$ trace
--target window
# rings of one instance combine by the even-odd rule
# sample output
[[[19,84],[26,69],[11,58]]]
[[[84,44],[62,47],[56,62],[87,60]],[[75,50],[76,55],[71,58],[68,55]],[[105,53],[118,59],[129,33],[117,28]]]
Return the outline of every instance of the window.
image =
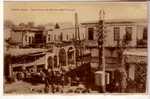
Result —
[[[83,35],[83,40],[84,38],[84,33]]]
[[[54,56],[54,66],[57,67],[57,56]]]
[[[25,40],[27,43],[27,35],[25,35]]]
[[[88,40],[93,40],[94,38],[94,29],[92,28],[88,28]]]
[[[52,64],[53,60],[51,56],[47,58],[49,59],[47,61],[48,65],[48,68],[52,68],[54,66]]]
[[[32,37],[32,42],[34,42],[34,37]]]
[[[146,26],[143,30],[143,40],[147,40],[147,29]]]
[[[56,34],[54,34],[54,40],[56,40]]]
[[[72,39],[74,39],[75,38],[73,33]]]
[[[68,33],[66,39],[67,37],[67,41],[69,37],[68,38]]]
[[[68,64],[74,64],[74,53],[75,53],[72,47],[71,46],[68,50]]]
[[[117,41],[120,39],[120,28],[118,27],[114,27],[114,40]]]
[[[61,31],[60,37],[60,41],[64,40],[63,39],[63,35]]]
[[[29,44],[33,43],[32,42],[32,38],[30,36],[29,38]]]
[[[132,39],[132,27],[126,27],[126,40],[131,41]]]
[[[48,41],[52,40],[51,39],[49,34],[48,37]]]

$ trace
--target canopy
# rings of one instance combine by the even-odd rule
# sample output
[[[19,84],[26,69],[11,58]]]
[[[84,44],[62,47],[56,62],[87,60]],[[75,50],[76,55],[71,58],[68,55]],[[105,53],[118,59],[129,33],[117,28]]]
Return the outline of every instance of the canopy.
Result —
[[[12,64],[12,67],[18,67],[23,66],[28,67],[29,66],[40,65],[45,64],[45,56],[44,56],[42,57],[41,57],[38,59],[34,61],[28,63],[16,64]]]
[[[146,56],[146,58],[148,53],[147,49],[140,49],[136,48],[138,49],[129,49],[124,51],[123,54],[124,55],[129,56],[133,55],[134,56]]]
[[[146,63],[147,65],[147,57],[148,53],[146,49],[132,49],[124,51],[123,55],[126,57],[125,59],[127,63]]]
[[[31,48],[25,49],[15,48],[11,48],[13,49],[9,49],[7,53],[8,53],[13,56],[19,56],[23,55],[34,54],[42,52],[40,53],[45,52],[48,50],[39,48],[35,49]]]

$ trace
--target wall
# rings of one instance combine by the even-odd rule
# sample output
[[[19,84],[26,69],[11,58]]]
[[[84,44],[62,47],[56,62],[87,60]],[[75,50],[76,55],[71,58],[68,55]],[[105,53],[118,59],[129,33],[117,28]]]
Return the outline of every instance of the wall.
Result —
[[[139,21],[135,22],[134,21],[132,22],[133,21],[129,22],[119,21],[113,22],[109,21],[111,22],[107,21],[109,22],[105,22],[104,27],[105,42],[105,46],[108,47],[113,47],[117,46],[117,41],[114,40],[114,27],[119,27],[120,29],[120,40],[123,40],[123,38],[126,33],[126,27],[132,27],[132,40],[130,41],[128,46],[131,47],[136,47],[137,45],[137,39],[142,38],[143,36],[143,30],[145,26],[146,28],[146,23],[144,22],[137,22]],[[85,30],[85,38],[88,46],[88,42],[90,46],[91,45],[93,45],[89,43],[93,43],[91,42],[96,43],[93,41],[97,41],[98,34],[97,30],[99,29],[96,26],[97,23],[88,23],[84,24],[81,24],[84,26]],[[94,28],[94,40],[88,40],[88,28],[92,28],[90,27]]]
[[[50,30],[47,32],[46,39],[46,43],[48,43],[56,41],[61,41],[60,39],[60,35],[62,35],[62,41],[70,41],[74,38],[75,38],[75,28],[65,28],[63,29],[58,29]],[[85,32],[84,28],[80,27],[79,30],[80,34],[78,35],[80,35],[80,39],[83,40],[85,37]],[[48,40],[48,39],[50,35],[50,40]]]
[[[24,32],[22,31],[12,31],[11,34],[11,38],[14,43],[21,43],[22,45],[22,41],[23,37],[22,39]]]
[[[26,46],[32,44],[34,40],[35,34],[34,32],[26,31],[28,32],[24,33],[23,38],[23,46]],[[31,38],[31,42],[29,42],[29,38]]]

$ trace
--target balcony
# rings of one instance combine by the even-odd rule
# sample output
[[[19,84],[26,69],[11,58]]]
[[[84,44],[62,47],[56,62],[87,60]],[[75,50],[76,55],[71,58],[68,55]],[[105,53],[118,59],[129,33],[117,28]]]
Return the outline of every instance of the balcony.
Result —
[[[137,40],[137,47],[140,48],[147,48],[147,40],[141,39],[139,40]]]
[[[88,40],[85,42],[85,46],[90,47],[97,47],[98,45],[96,40]]]

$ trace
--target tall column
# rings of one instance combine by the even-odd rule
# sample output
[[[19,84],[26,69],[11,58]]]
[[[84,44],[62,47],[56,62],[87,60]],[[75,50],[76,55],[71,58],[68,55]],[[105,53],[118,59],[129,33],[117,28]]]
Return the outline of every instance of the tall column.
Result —
[[[57,58],[57,64],[60,68],[59,56],[59,50],[56,54]]]
[[[9,65],[9,76],[10,78],[13,77],[13,69],[11,63]]]
[[[76,51],[74,49],[73,53],[74,57],[74,63],[75,65],[77,61],[76,60]]]
[[[46,54],[45,56],[45,65],[44,69],[48,69],[48,58]]]
[[[68,66],[68,51],[66,51],[66,66]]]
[[[33,66],[34,69],[34,72],[37,72],[37,68],[36,59],[36,55],[34,59],[35,60],[34,64],[34,68]]]
[[[52,56],[52,69],[56,68],[54,66],[54,56]]]

